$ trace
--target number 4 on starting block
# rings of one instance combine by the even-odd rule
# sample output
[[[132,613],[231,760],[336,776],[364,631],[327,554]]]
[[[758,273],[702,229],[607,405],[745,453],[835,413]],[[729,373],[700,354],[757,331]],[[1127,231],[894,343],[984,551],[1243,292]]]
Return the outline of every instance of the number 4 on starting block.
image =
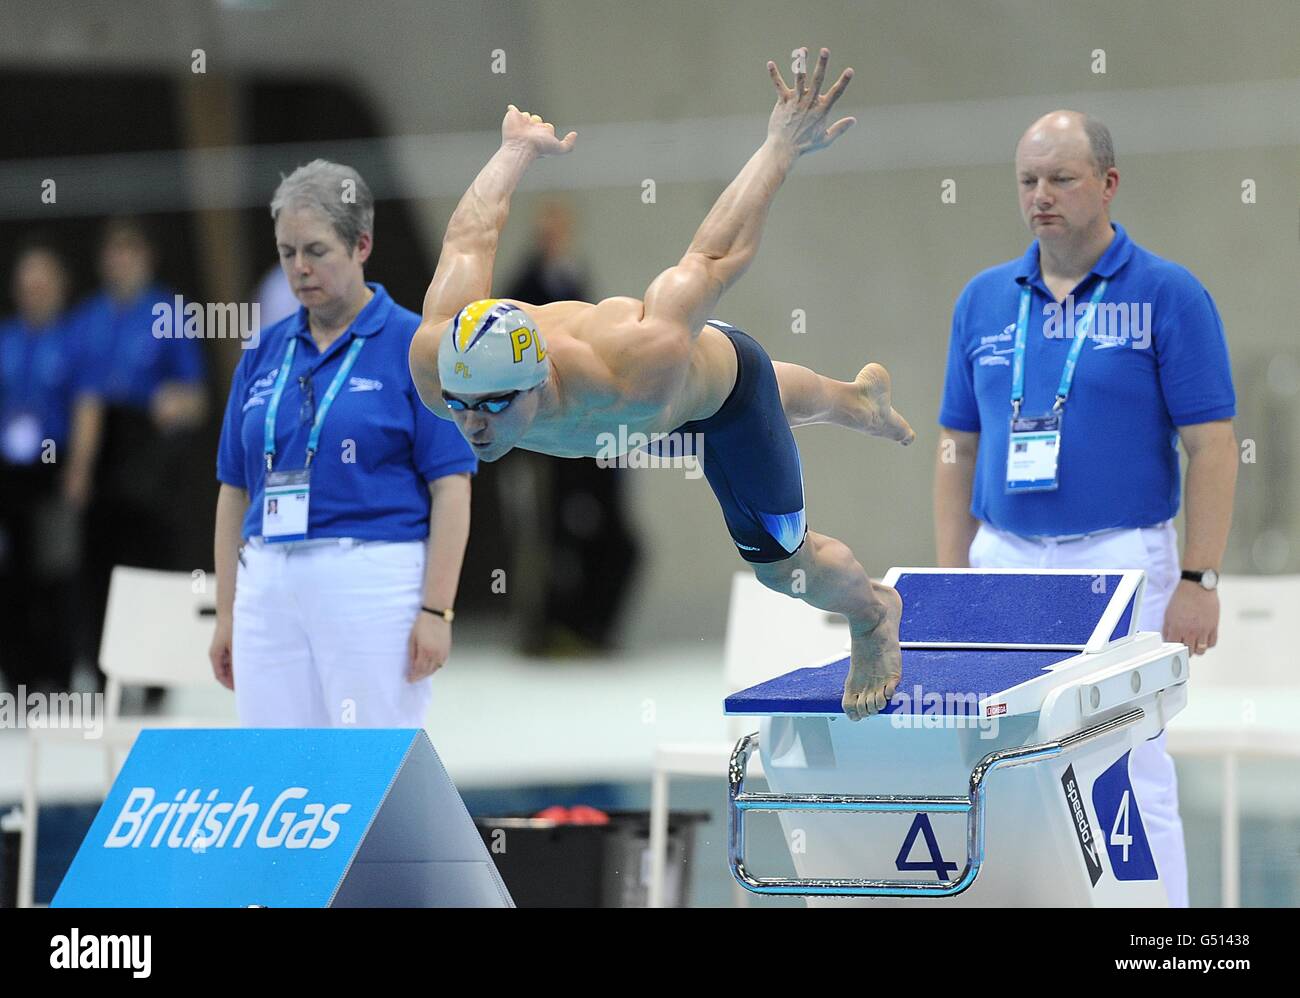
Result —
[[[956,863],[944,861],[927,813],[917,813],[894,863],[899,871],[934,871],[939,881],[948,881],[957,871],[958,867]],[[913,848],[918,835],[922,836],[930,854],[930,861],[913,861],[908,858]]]

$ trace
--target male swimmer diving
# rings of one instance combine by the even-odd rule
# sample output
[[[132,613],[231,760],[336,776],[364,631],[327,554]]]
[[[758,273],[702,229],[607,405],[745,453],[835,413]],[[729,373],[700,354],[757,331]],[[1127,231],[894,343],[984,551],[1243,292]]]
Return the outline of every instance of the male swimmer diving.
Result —
[[[896,590],[873,582],[844,543],[806,528],[800,459],[790,427],[830,422],[908,445],[916,435],[891,405],[891,376],[880,364],[867,364],[852,382],[838,382],[796,365],[772,361],[757,341],[731,325],[709,318],[721,296],[744,273],[757,251],[763,224],[777,190],[798,157],[829,145],[855,122],[847,117],[826,125],[831,110],[853,76],[849,68],[822,94],[829,53],[823,48],[809,82],[802,49],[792,90],[772,62],[766,65],[778,94],[765,141],[713,206],[682,259],[653,280],[642,299],[615,296],[596,303],[569,301],[540,306],[490,297],[495,254],[513,191],[534,158],[571,152],[577,133],[557,138],[552,125],[511,105],[503,120],[501,146],[476,178],[451,217],[410,352],[411,374],[425,404],[438,415],[453,419],[482,461],[494,461],[515,447],[563,457],[594,456],[603,450],[597,439],[622,427],[630,434],[701,434],[703,470],[720,503],[732,540],[765,586],[847,618],[851,636],[851,666],[842,698],[845,713],[855,721],[883,710],[902,676],[898,631],[902,603]]]

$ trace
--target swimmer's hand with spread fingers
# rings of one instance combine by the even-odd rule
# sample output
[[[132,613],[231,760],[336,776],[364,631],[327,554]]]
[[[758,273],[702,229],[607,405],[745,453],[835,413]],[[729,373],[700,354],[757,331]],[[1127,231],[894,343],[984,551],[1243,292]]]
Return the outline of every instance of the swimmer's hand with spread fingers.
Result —
[[[564,155],[571,151],[576,143],[576,132],[570,131],[563,140],[556,138],[554,124],[546,122],[538,115],[519,110],[515,105],[510,104],[502,122],[502,145],[524,147],[539,156]]]
[[[810,87],[806,71],[795,73],[795,89],[788,88],[774,62],[769,61],[767,66],[779,97],[769,119],[768,140],[786,147],[797,156],[828,146],[857,121],[852,117],[842,118],[827,127],[826,122],[834,105],[842,94],[853,76],[853,68],[846,68],[824,96],[820,93],[829,59],[829,49],[821,48]],[[805,67],[809,50],[805,47],[799,51],[800,65]]]
[[[499,239],[509,214],[511,197],[527,168],[537,157],[569,153],[576,143],[576,132],[571,132],[562,140],[556,138],[553,125],[510,104],[502,122],[502,143],[465,192],[447,224],[437,268],[425,294],[422,322],[411,342],[409,361],[413,381],[423,404],[436,415],[449,421],[453,418],[443,399],[437,361],[438,345],[447,323],[463,308],[473,302],[491,298],[494,265]]]

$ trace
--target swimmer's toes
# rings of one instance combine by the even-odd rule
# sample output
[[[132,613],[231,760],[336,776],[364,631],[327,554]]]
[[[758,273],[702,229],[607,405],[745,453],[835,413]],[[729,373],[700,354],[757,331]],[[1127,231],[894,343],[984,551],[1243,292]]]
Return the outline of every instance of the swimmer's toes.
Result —
[[[892,412],[893,423],[895,432],[891,434],[891,438],[896,440],[906,447],[915,441],[916,436],[915,432],[904,418],[896,412],[896,410]]]

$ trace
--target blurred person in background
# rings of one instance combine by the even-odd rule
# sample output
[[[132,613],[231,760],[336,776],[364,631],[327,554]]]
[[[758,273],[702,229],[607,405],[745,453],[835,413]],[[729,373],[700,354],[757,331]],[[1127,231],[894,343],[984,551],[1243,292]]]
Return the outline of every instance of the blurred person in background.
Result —
[[[207,413],[203,352],[198,340],[183,336],[184,315],[176,315],[176,293],[155,281],[156,250],[141,221],[120,217],[106,223],[98,257],[102,289],[79,307],[74,320],[91,375],[75,420],[89,442],[69,472],[69,497],[85,514],[87,577],[85,651],[96,661],[106,608],[112,568],[117,565],[176,570],[192,567],[174,562],[186,504],[176,495],[179,470],[195,459],[195,436]]]
[[[66,309],[70,277],[60,253],[50,242],[34,238],[18,251],[13,274],[13,295],[18,315],[0,324],[0,645],[0,668],[10,684],[49,693],[69,689],[74,651],[72,588],[78,561],[76,524],[63,497],[72,450],[86,441],[73,441],[72,412],[86,375]]]
[[[267,270],[260,281],[254,295],[254,299],[259,305],[260,328],[265,329],[292,315],[296,314],[300,305],[290,286],[280,265],[276,263]]]
[[[601,467],[591,458],[566,459],[521,450],[504,472],[517,474],[518,465],[527,464],[533,489],[507,488],[503,498],[527,496],[505,519],[507,523],[531,523],[532,530],[517,531],[513,546],[516,559],[529,570],[515,573],[517,578],[531,578],[537,583],[523,607],[522,651],[530,655],[558,656],[609,651],[613,646],[613,633],[639,558],[639,546],[627,518],[625,508],[625,469]],[[591,292],[585,272],[573,257],[574,214],[566,201],[547,200],[539,207],[532,249],[522,268],[507,285],[506,297],[541,305],[568,300],[588,301]],[[537,552],[527,551],[529,539],[538,546]]]
[[[450,655],[453,610],[469,527],[470,479],[478,461],[454,427],[428,412],[416,395],[406,361],[419,316],[394,303],[381,284],[366,282],[364,268],[374,246],[372,194],[351,167],[317,160],[283,178],[270,204],[283,271],[303,308],[263,332],[257,348],[246,350],[232,380],[216,462],[220,486],[214,535],[218,615],[210,656],[217,681],[234,690],[241,723],[250,726],[422,727],[432,694],[432,675]]]

